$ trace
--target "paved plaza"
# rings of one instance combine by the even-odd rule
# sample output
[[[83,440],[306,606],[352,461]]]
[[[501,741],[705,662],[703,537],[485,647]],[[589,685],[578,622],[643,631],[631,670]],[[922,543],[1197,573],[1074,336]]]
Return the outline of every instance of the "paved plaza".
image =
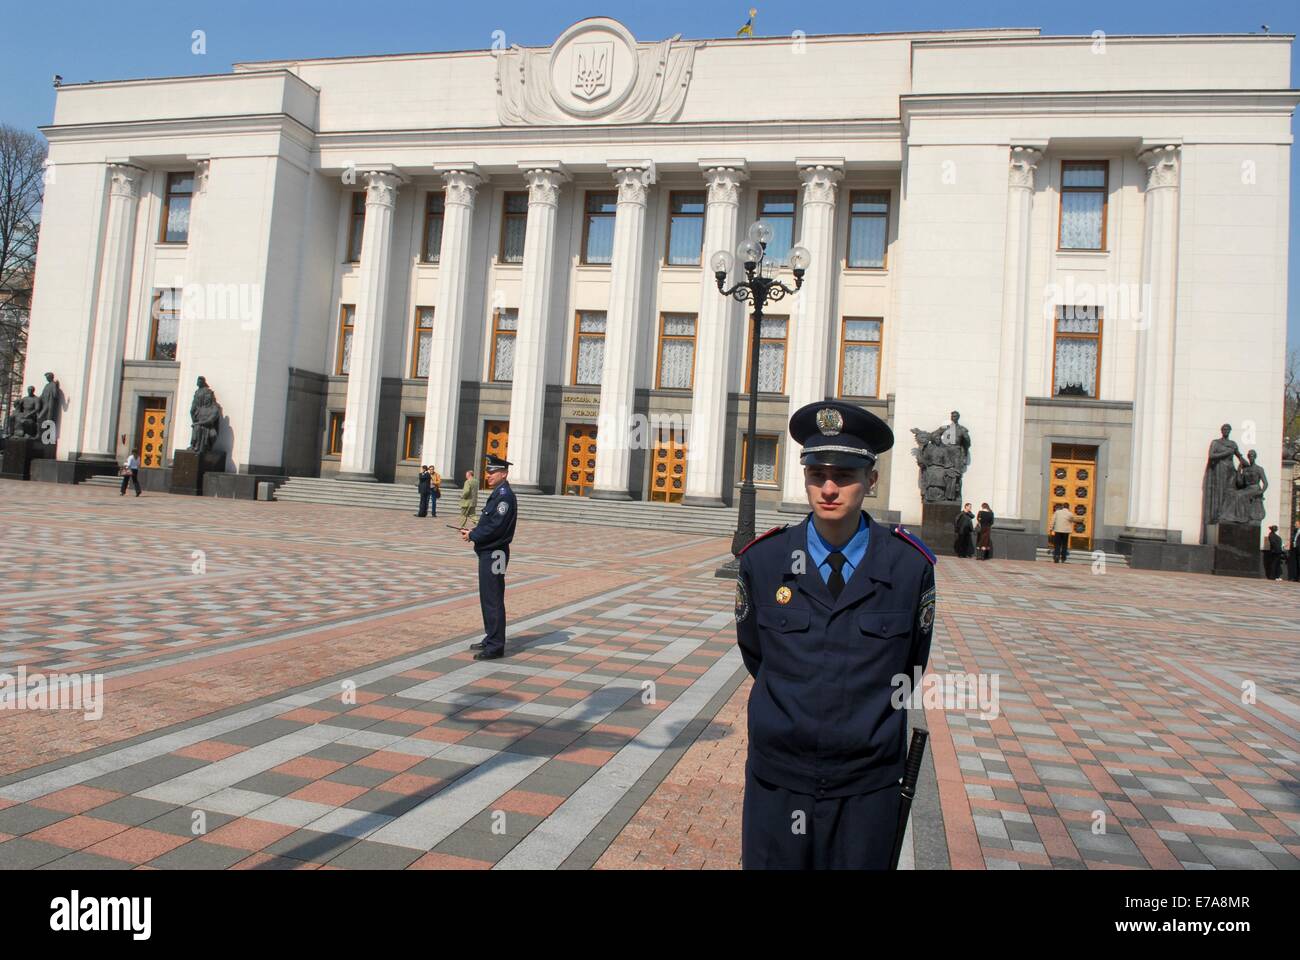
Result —
[[[104,675],[104,711],[98,720],[73,710],[0,710],[0,868],[737,868],[748,682],[735,645],[732,583],[713,578],[729,540],[681,533],[519,521],[508,577],[509,657],[475,663],[466,645],[482,636],[473,555],[444,517],[422,520],[394,511],[150,495],[120,498],[113,489],[0,481],[1,560],[7,588],[0,597],[0,671]],[[937,567],[938,611],[930,671],[940,678],[969,673],[997,683],[996,710],[926,701],[911,711],[932,733],[904,863],[917,868],[1294,868],[1300,856],[1300,585],[1129,570],[943,558]]]

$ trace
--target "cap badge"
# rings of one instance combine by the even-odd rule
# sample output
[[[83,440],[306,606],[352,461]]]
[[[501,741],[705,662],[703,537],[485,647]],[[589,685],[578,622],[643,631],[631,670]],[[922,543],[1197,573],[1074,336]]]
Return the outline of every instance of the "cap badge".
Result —
[[[781,586],[776,592],[775,598],[778,603],[783,605],[788,603],[792,596],[791,590],[786,586]]]
[[[832,408],[823,408],[816,413],[816,421],[819,431],[826,436],[837,436],[843,428],[843,417],[839,410]]]

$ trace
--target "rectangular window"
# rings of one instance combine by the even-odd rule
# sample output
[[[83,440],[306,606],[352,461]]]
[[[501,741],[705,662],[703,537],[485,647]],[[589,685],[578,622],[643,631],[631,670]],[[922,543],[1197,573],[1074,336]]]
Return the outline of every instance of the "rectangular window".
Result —
[[[659,389],[671,389],[690,390],[693,386],[693,372],[697,318],[695,314],[668,313],[661,316],[661,322],[658,357],[658,375],[656,383]]]
[[[162,215],[159,241],[166,243],[187,243],[192,199],[194,185],[194,176],[192,172],[168,173]]]
[[[429,374],[433,329],[434,307],[417,307],[414,331],[412,377],[417,378],[427,378]]]
[[[422,254],[421,261],[427,263],[439,263],[445,210],[445,194],[440,191],[432,191],[427,195],[424,224]]]
[[[603,368],[605,336],[607,316],[605,311],[578,311],[576,318],[575,342],[571,381],[575,385],[597,385],[601,383]]]
[[[327,453],[331,455],[341,455],[342,451],[344,420],[344,413],[340,411],[329,411],[329,417],[327,441]]]
[[[516,332],[518,328],[518,311],[514,308],[498,310],[494,315],[492,345],[490,364],[491,380],[497,382],[510,382],[513,378],[513,364]]]
[[[670,265],[699,265],[701,261],[706,195],[702,193],[672,192],[670,196],[670,204],[666,258],[666,263]]]
[[[840,364],[840,397],[877,397],[879,393],[879,383],[882,321],[877,319],[843,318]]]
[[[403,449],[403,459],[407,461],[414,461],[419,462],[422,456],[422,446],[425,418],[421,417],[407,416],[405,423],[405,429]]]
[[[588,192],[585,197],[582,263],[589,264],[610,264],[612,257],[615,217],[617,205],[617,192]]]
[[[175,361],[181,308],[181,290],[173,288],[155,289],[152,304],[150,341],[148,359]]]
[[[755,437],[754,484],[776,484],[778,480],[778,438],[774,435],[759,435]],[[747,433],[744,437],[741,470],[742,482],[748,466],[749,448],[749,438]]]
[[[521,263],[523,259],[528,206],[528,192],[509,192],[504,195],[500,259],[503,263]]]
[[[758,194],[758,218],[767,221],[773,229],[773,237],[766,250],[766,259],[775,264],[784,265],[788,263],[789,252],[794,243],[796,222],[797,191],[765,191]]]
[[[1053,395],[1096,398],[1099,377],[1102,316],[1100,308],[1091,306],[1067,306],[1057,307],[1055,330],[1053,377]]]
[[[1059,250],[1105,250],[1104,242],[1107,213],[1107,192],[1108,164],[1104,161],[1094,162],[1062,161],[1062,179],[1060,205]]]
[[[361,258],[364,228],[365,215],[366,195],[364,191],[351,193],[347,258],[348,262],[358,263]]]
[[[342,304],[340,310],[340,322],[336,366],[336,375],[347,375],[349,371],[352,348],[355,316],[355,305],[349,304]]]
[[[850,195],[849,229],[847,263],[848,268],[879,268],[885,265],[888,226],[889,194],[885,192],[853,191]]]
[[[788,323],[788,316],[765,316],[762,321],[759,350],[758,388],[761,393],[784,394]],[[746,378],[743,386],[744,392],[748,393],[752,369],[749,359],[753,353],[746,351]],[[752,333],[748,347],[752,351]]]

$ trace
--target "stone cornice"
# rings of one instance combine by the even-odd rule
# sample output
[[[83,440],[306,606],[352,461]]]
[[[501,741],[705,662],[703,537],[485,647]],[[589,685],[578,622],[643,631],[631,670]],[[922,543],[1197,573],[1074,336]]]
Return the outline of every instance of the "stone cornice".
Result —
[[[918,115],[993,116],[1036,114],[1060,115],[1137,113],[1148,114],[1190,113],[1289,114],[1300,102],[1300,89],[1270,90],[1137,90],[1131,91],[1023,92],[951,94],[906,94],[899,97],[901,118]]]

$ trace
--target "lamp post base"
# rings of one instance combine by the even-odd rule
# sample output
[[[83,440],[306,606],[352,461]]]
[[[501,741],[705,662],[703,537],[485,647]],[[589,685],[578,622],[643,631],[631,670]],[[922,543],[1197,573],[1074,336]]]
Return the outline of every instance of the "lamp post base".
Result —
[[[718,579],[726,579],[733,580],[737,578],[739,574],[739,559],[733,556],[717,568],[714,573],[714,577]]]

